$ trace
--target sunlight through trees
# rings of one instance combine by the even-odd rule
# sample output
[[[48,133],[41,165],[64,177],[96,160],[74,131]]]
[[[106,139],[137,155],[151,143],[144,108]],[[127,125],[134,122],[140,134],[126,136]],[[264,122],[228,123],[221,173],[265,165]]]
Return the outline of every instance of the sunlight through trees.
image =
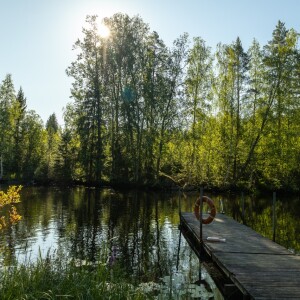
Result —
[[[73,44],[77,57],[65,71],[73,81],[71,92],[72,100],[65,109],[65,124],[63,128],[58,127],[55,115],[51,115],[45,126],[37,114],[26,107],[26,98],[22,89],[15,93],[11,75],[7,75],[0,85],[0,154],[3,169],[1,176],[7,179],[36,180],[44,182],[54,181],[83,182],[98,184],[108,183],[142,185],[172,184],[163,174],[170,176],[177,182],[223,188],[233,187],[278,189],[284,188],[297,190],[300,182],[299,164],[300,160],[300,103],[299,98],[300,54],[297,42],[298,34],[292,29],[288,29],[279,21],[269,42],[262,48],[255,39],[249,48],[245,50],[239,37],[229,45],[219,44],[214,52],[199,36],[191,40],[186,33],[175,40],[172,47],[167,47],[157,32],[151,32],[149,26],[138,16],[132,17],[119,13],[101,21],[107,33],[100,31],[97,16],[88,16],[82,39]]]

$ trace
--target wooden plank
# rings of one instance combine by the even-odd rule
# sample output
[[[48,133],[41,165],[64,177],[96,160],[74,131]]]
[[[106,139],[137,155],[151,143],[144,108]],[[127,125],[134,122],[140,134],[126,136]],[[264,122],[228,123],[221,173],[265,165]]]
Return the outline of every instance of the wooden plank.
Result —
[[[277,287],[272,287],[272,289],[268,289],[268,287],[257,287],[249,289],[249,292],[254,299],[256,299],[260,297],[265,297],[269,299],[270,299],[275,296],[277,300],[278,299],[284,299],[293,298],[300,299],[300,291],[299,287],[288,287],[284,288],[280,287],[276,288]]]
[[[203,240],[205,241],[208,236],[215,236],[226,239],[226,243],[206,243],[207,247],[213,252],[219,251],[244,253],[274,253],[275,250],[277,254],[291,254],[288,250],[266,238],[263,237],[250,228],[233,220],[227,216],[218,213],[216,217],[212,223],[203,226]],[[182,213],[182,217],[186,220],[194,234],[199,238],[200,234],[199,227],[199,221],[195,217],[193,213]]]
[[[239,223],[224,215],[217,215],[214,221],[208,225],[203,225],[203,248],[216,264],[241,291],[245,295],[250,295],[254,299],[300,299],[300,256],[293,255],[288,250],[255,232],[254,230]],[[181,222],[193,237],[196,244],[192,247],[195,249],[200,246],[200,226],[199,222],[192,213],[181,213]],[[209,242],[205,239],[212,236],[226,239],[226,243],[218,242]]]
[[[297,296],[290,296],[280,297],[275,294],[271,295],[267,296],[269,297],[263,297],[259,296],[254,298],[257,300],[291,300],[295,299],[299,300],[299,297]]]
[[[289,255],[283,255],[261,254],[255,253],[255,255],[252,253],[236,253],[228,252],[230,253],[222,252],[214,254],[223,259],[222,261],[229,264],[236,265],[251,266],[264,269],[266,266],[273,267],[281,269],[290,269],[288,270],[294,269],[300,271],[300,256],[296,256],[291,254]]]

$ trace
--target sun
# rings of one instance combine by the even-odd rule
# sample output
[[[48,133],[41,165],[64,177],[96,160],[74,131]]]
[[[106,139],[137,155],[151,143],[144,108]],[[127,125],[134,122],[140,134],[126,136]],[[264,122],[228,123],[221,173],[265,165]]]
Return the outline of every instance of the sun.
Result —
[[[108,27],[102,23],[98,24],[98,33],[100,37],[104,38],[108,38],[110,34],[110,31]]]

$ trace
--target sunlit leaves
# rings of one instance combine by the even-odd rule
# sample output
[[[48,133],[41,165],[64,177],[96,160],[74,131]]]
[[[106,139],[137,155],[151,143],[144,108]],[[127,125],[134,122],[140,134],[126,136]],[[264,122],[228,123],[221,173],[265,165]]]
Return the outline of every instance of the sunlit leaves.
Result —
[[[22,188],[22,186],[10,186],[7,191],[8,192],[0,191],[0,230],[7,226],[7,224],[13,225],[14,224],[21,220],[21,216],[18,213],[15,206],[13,205],[20,202],[20,192]],[[6,206],[9,206],[8,218],[5,214],[4,216],[3,210]]]

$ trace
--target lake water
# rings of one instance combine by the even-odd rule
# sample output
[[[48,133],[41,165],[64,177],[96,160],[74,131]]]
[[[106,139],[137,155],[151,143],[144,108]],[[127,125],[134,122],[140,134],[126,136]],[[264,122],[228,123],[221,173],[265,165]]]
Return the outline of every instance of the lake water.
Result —
[[[110,256],[114,252],[130,275],[138,277],[141,282],[162,284],[170,282],[180,290],[187,288],[191,290],[196,287],[191,284],[199,278],[199,261],[182,237],[179,249],[179,210],[186,211],[191,211],[198,194],[142,192],[138,191],[118,191],[110,189],[94,189],[81,187],[67,188],[56,188],[28,187],[23,188],[21,198],[22,202],[17,205],[18,210],[22,217],[22,221],[12,228],[4,232],[0,241],[2,248],[2,264],[10,264],[14,261],[23,262],[34,261],[39,257],[62,255],[69,258],[75,258],[81,261],[96,261],[101,253]],[[249,226],[266,237],[273,238],[273,210],[276,216],[276,241],[295,253],[300,254],[300,202],[298,197],[286,198],[277,196],[275,211],[272,206],[273,194],[263,198],[253,198],[241,195],[237,196],[215,195],[208,194],[215,202],[218,211],[222,211],[237,220]],[[208,275],[206,270],[202,268],[202,277],[210,282],[211,290],[204,296],[205,291],[196,291],[201,294],[203,299],[223,299]]]

